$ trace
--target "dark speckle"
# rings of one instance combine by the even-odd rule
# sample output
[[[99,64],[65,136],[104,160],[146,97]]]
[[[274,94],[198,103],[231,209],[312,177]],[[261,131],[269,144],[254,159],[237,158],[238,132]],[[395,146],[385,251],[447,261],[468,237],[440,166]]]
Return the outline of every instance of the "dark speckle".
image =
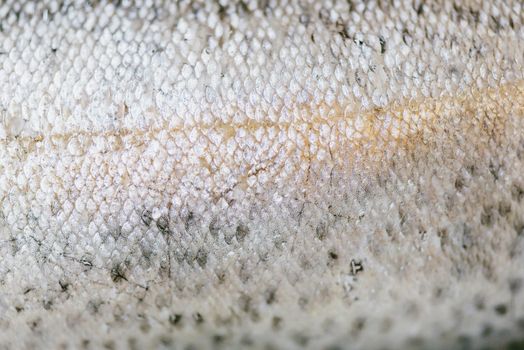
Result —
[[[293,336],[294,341],[301,347],[305,347],[308,343],[309,341],[309,337],[304,334],[300,333],[298,333]]]
[[[380,48],[381,46],[380,50],[381,54],[384,54],[386,51],[386,43],[385,39],[381,36],[379,38]]]
[[[282,318],[277,316],[275,316],[272,318],[271,325],[273,330],[277,331],[281,329],[282,323]]]
[[[113,267],[110,272],[112,281],[115,283],[121,282],[123,280],[127,281],[127,279],[125,273],[124,265],[122,263],[118,263],[113,266]]]
[[[69,289],[70,285],[67,281],[61,280],[59,282],[60,287],[62,292],[66,292]]]
[[[355,336],[361,332],[364,328],[365,327],[366,319],[362,317],[357,317],[355,320],[354,319],[352,332],[354,336]]]
[[[152,213],[151,211],[146,209],[146,210],[143,211],[141,215],[141,219],[144,224],[149,227],[153,219],[152,217]]]
[[[194,315],[193,313],[193,317],[197,325],[198,324],[202,324],[204,321],[204,319],[202,315],[198,312],[197,311]]]
[[[188,231],[191,226],[195,225],[195,216],[193,212],[191,211],[189,211],[187,215],[184,218],[184,222],[185,230]]]
[[[159,217],[156,223],[157,228],[159,229],[162,234],[166,234],[166,235],[170,233],[169,226],[169,221],[167,217],[166,216],[162,216],[160,217]]]
[[[53,303],[51,300],[45,300],[42,302],[43,306],[44,309],[49,311],[50,310],[51,310]]]
[[[224,342],[225,336],[220,334],[216,334],[212,336],[212,340],[214,344],[218,345]]]
[[[489,24],[488,24],[490,28],[491,29],[495,32],[498,33],[502,28],[502,26],[498,18],[494,16],[490,16]]]
[[[489,170],[495,181],[496,181],[499,179],[499,175],[500,167],[492,162],[490,162],[489,166]]]
[[[338,254],[335,249],[330,249],[328,252],[328,260],[327,265],[331,267],[333,267],[336,263],[337,262],[339,257]]]
[[[462,177],[457,177],[455,181],[455,188],[457,191],[461,191],[464,187],[464,181]]]
[[[402,33],[402,37],[404,44],[410,47],[411,47],[413,40],[411,36],[411,35],[407,29],[404,29]]]
[[[84,255],[79,261],[80,263],[89,269],[92,267],[93,267],[92,258],[88,255]]]
[[[298,304],[300,308],[305,309],[305,308],[309,302],[309,300],[308,299],[304,297],[300,297],[298,300]]]
[[[267,304],[270,305],[276,300],[276,289],[268,289],[265,294],[265,299]]]
[[[515,231],[519,236],[523,234],[524,232],[524,223],[518,221],[513,224],[513,227]]]
[[[319,224],[316,229],[316,237],[321,241],[325,239],[327,235],[327,229],[326,224],[322,223],[323,224]]]
[[[443,288],[439,287],[435,288],[435,289],[433,293],[435,299],[440,299],[442,296],[444,291]]]
[[[504,217],[508,216],[511,212],[512,208],[511,209],[511,204],[510,202],[502,201],[499,204],[498,210],[500,215],[503,217]]]
[[[242,224],[239,224],[236,229],[236,237],[239,242],[243,242],[244,238],[249,234],[249,229],[246,225]]]
[[[41,324],[41,319],[39,318],[33,320],[28,322],[28,325],[30,329],[34,332],[36,332],[39,328]]]
[[[490,207],[485,207],[484,210],[481,215],[481,224],[485,226],[491,226],[493,222],[492,208]]]
[[[223,271],[218,271],[217,270],[216,275],[218,279],[220,285],[221,284],[225,282],[226,278],[226,273]]]
[[[351,269],[350,274],[352,275],[356,275],[364,270],[363,264],[361,260],[352,259],[350,263],[350,267]]]
[[[487,325],[484,325],[481,331],[481,335],[484,337],[486,337],[490,336],[493,332],[493,327],[489,324],[485,324]]]
[[[514,183],[511,189],[512,198],[517,201],[520,202],[521,202],[524,197],[524,191],[520,185],[515,184]]]
[[[208,255],[204,248],[199,248],[196,254],[196,256],[195,258],[197,262],[201,268],[204,268],[207,262]]]
[[[497,314],[501,316],[505,315],[507,312],[507,306],[504,304],[499,304],[495,306],[494,309]]]
[[[105,349],[111,350],[115,349],[115,345],[114,341],[110,340],[109,340],[107,341],[103,344],[103,345]]]
[[[318,14],[319,19],[326,25],[330,23],[329,14],[329,12],[325,7],[321,8]]]
[[[99,300],[91,300],[87,303],[86,307],[87,311],[92,315],[93,315],[97,314],[100,308],[100,307],[103,303],[103,301]]]
[[[420,16],[424,13],[424,7],[423,3],[420,3],[416,10],[417,15]]]
[[[219,227],[218,224],[217,219],[214,219],[210,222],[209,227],[209,231],[214,237],[218,236],[219,231]]]
[[[169,316],[169,323],[174,326],[178,326],[181,325],[182,317],[182,315],[180,314],[173,314]]]

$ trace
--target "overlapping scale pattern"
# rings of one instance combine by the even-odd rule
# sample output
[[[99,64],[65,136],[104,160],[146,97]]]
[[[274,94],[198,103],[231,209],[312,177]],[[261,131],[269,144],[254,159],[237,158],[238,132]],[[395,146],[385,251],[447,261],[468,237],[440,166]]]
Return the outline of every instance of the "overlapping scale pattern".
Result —
[[[519,1],[223,1],[6,1],[0,3],[0,345],[6,348],[211,348],[347,348],[481,346],[522,346],[524,307],[521,288],[524,276],[524,133],[524,23],[523,6]]]

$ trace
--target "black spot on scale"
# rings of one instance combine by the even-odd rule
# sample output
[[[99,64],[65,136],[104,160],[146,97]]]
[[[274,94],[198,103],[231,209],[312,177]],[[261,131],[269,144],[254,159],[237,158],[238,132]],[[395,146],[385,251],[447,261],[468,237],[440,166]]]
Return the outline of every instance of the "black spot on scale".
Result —
[[[360,332],[364,329],[366,323],[366,319],[363,317],[357,317],[354,321],[352,327],[351,333],[354,337],[358,336]]]
[[[336,263],[339,257],[339,256],[335,249],[330,249],[328,252],[328,260],[327,265],[331,267],[333,267]]]
[[[407,28],[404,28],[403,32],[402,33],[402,39],[405,45],[409,47],[411,47],[413,42],[412,36],[411,35]]]
[[[497,315],[503,316],[507,313],[508,309],[506,305],[507,304],[499,304],[495,306],[494,309]]]
[[[202,315],[200,314],[202,313],[197,312],[193,314],[193,318],[195,321],[197,325],[202,324],[204,321],[204,319]]]
[[[110,272],[111,278],[114,283],[118,283],[122,281],[123,280],[127,281],[125,269],[125,265],[122,263],[118,263],[114,264]]]
[[[90,300],[86,305],[86,309],[88,313],[92,315],[96,315],[99,312],[100,308],[104,303],[103,301],[99,299],[94,299],[96,300]]]
[[[197,261],[198,265],[202,268],[204,268],[207,262],[208,255],[207,251],[203,248],[199,248],[196,254],[195,260]]]
[[[196,225],[196,219],[194,213],[191,211],[189,211],[187,215],[183,218],[184,222],[184,226],[186,231],[188,231],[190,227]]]
[[[68,288],[69,290],[70,284],[70,283],[64,280],[59,280],[59,285],[62,292],[67,292]]]
[[[350,274],[354,276],[363,271],[364,269],[363,264],[361,260],[352,259],[350,263],[350,267],[351,269]]]
[[[37,318],[33,320],[28,322],[28,325],[31,330],[31,331],[36,332],[38,331],[41,325],[42,321],[40,318]]]
[[[323,223],[317,226],[315,233],[316,237],[321,241],[325,239],[327,235],[327,225]]]
[[[224,342],[225,338],[225,336],[220,334],[216,334],[212,336],[212,340],[213,344],[218,345],[222,344]]]
[[[245,238],[249,233],[250,232],[249,228],[245,225],[243,224],[239,224],[236,229],[236,233],[235,235],[237,239],[238,242],[243,242]]]
[[[485,206],[480,218],[482,226],[487,226],[489,227],[492,226],[494,220],[492,212],[493,208],[489,206]]]
[[[269,289],[265,291],[265,300],[268,305],[270,305],[274,303],[276,299],[276,289],[272,288]]]
[[[511,212],[512,211],[511,202],[505,201],[500,201],[498,207],[498,211],[501,217],[507,217]]]
[[[424,4],[422,3],[421,2],[417,8],[416,7],[416,12],[418,16],[419,16],[423,15],[424,11]]]
[[[169,316],[168,320],[171,325],[176,326],[180,326],[182,321],[182,315],[180,314],[173,314]]]
[[[150,210],[147,209],[142,212],[141,217],[142,222],[143,222],[148,228],[153,220],[152,215],[152,214],[151,210]]]
[[[300,332],[293,335],[293,340],[301,347],[306,347],[309,341],[309,337],[308,336]]]
[[[51,300],[43,300],[42,303],[44,309],[48,311],[51,310],[51,309],[53,305],[53,301]]]
[[[524,198],[524,190],[521,186],[517,184],[513,184],[512,188],[511,189],[511,194],[514,201],[521,202]]]
[[[384,54],[386,51],[386,43],[385,39],[381,36],[379,36],[380,50],[381,54]]]
[[[161,233],[166,235],[170,233],[169,226],[169,221],[167,217],[166,216],[163,216],[159,217],[156,223],[157,228],[158,228]]]
[[[461,177],[457,177],[454,184],[455,188],[457,191],[461,191],[464,187],[464,179]]]

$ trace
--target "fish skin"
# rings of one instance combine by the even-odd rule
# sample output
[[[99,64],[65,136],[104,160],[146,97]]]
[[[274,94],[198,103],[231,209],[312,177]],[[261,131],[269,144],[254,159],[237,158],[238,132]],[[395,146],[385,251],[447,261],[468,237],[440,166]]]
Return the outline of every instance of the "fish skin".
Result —
[[[523,5],[515,1],[435,1],[231,2],[91,1],[8,1],[0,5],[0,305],[0,348],[214,348],[406,348],[437,348],[521,346],[524,314],[522,283],[524,276],[524,148]]]

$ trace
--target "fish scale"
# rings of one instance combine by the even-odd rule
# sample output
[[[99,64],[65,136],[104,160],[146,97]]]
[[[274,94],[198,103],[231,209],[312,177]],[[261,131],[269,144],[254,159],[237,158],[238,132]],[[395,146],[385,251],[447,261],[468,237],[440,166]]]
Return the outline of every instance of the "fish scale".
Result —
[[[522,347],[524,323],[523,282],[524,233],[524,83],[522,59],[524,52],[523,5],[517,1],[239,1],[33,1],[11,0],[0,3],[0,349],[54,348],[290,348],[333,349]]]

